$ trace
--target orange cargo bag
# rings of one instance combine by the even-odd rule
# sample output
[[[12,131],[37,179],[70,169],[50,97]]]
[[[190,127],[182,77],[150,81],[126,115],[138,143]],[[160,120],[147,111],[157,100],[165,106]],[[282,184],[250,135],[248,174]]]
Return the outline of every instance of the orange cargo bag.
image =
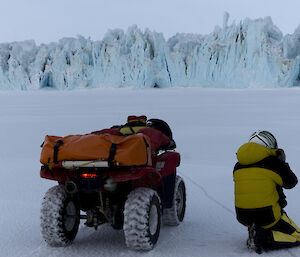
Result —
[[[44,141],[40,161],[43,164],[50,165],[54,162],[65,161],[82,161],[101,160],[113,161],[113,163],[118,163],[122,166],[136,166],[151,165],[151,152],[149,138],[142,134],[137,134],[125,137],[123,136],[104,134],[88,134],[84,135],[74,135],[63,137],[51,136],[47,135]],[[113,156],[110,155],[113,151]],[[113,146],[115,149],[111,150]]]

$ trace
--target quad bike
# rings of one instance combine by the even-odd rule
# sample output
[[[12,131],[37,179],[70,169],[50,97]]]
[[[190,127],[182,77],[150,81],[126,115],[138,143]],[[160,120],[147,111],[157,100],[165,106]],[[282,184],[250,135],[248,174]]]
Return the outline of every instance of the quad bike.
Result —
[[[132,249],[143,250],[151,250],[155,245],[158,239],[162,220],[164,224],[174,226],[179,225],[184,219],[186,204],[186,191],[184,181],[176,173],[176,169],[180,164],[180,154],[171,149],[152,155],[152,166],[121,167],[116,165],[112,165],[107,161],[60,161],[50,166],[46,165],[41,166],[40,177],[47,179],[54,180],[59,183],[47,191],[43,199],[41,210],[41,230],[43,238],[50,246],[65,246],[74,240],[78,231],[80,220],[85,220],[85,225],[97,229],[99,225],[109,222],[114,229],[123,229],[127,246]]]

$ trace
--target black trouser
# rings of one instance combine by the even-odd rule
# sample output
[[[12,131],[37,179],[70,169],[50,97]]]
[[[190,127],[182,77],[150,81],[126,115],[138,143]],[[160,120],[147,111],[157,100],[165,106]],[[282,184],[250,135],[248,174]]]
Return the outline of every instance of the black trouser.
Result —
[[[268,229],[270,236],[268,243],[269,248],[271,249],[275,249],[291,247],[298,246],[300,245],[300,230],[296,224],[287,216],[285,212],[284,212],[280,220],[272,227]]]
[[[278,222],[273,226],[267,229],[265,229],[258,227],[256,230],[256,235],[257,239],[260,243],[261,246],[265,249],[276,249],[292,247],[300,245],[300,230],[296,224],[287,216],[285,211],[282,216]]]

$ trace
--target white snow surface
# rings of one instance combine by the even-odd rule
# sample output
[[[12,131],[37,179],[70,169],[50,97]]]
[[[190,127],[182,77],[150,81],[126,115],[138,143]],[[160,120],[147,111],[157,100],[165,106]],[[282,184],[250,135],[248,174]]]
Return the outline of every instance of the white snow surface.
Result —
[[[68,91],[0,92],[0,160],[1,166],[0,195],[0,256],[21,257],[37,257],[46,256],[57,257],[110,256],[193,257],[226,257],[257,256],[246,249],[247,230],[236,221],[234,207],[234,189],[232,172],[236,159],[235,154],[239,146],[247,141],[250,134],[256,129],[268,129],[277,137],[279,146],[285,149],[288,162],[298,177],[300,168],[299,148],[300,136],[299,132],[300,120],[300,90],[296,88],[292,89],[231,89],[173,88],[156,90],[100,89]],[[57,248],[50,247],[43,241],[40,231],[40,210],[42,199],[46,191],[57,183],[39,178],[40,162],[40,146],[46,134],[57,135],[81,134],[124,123],[130,114],[145,114],[150,118],[160,118],[166,120],[172,128],[177,145],[177,151],[181,153],[181,164],[178,171],[185,181],[187,189],[187,210],[184,222],[177,227],[163,226],[157,245],[152,251],[143,253],[130,250],[126,247],[123,231],[114,231],[109,225],[103,225],[96,231],[81,224],[76,240],[69,247]],[[288,205],[286,209],[289,216],[299,225],[300,221],[300,210],[299,203],[300,187],[298,184],[294,189],[286,190]],[[300,256],[300,247],[292,249],[269,252],[263,256]]]
[[[247,18],[239,23],[228,24],[229,14],[225,13],[222,28],[217,26],[213,32],[207,35],[186,34],[180,33],[166,40],[161,33],[153,32],[147,29],[143,32],[135,25],[131,27],[125,32],[121,29],[109,30],[101,41],[93,41],[80,36],[76,38],[64,38],[56,43],[44,44],[37,46],[34,41],[17,42],[0,44],[0,90],[18,89],[23,90],[33,90],[44,88],[64,89],[106,87],[121,88],[125,87],[144,88],[158,87],[163,88],[183,86],[181,87],[268,88],[300,86],[300,80],[299,70],[300,64],[300,26],[296,29],[294,33],[283,36],[281,32],[273,23],[270,17],[253,20]]]

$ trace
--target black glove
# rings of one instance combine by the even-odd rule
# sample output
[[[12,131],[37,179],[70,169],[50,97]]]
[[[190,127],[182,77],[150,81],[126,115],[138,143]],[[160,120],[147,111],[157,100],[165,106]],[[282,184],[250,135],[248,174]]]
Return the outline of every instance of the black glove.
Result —
[[[283,188],[280,186],[278,184],[276,188],[279,196],[279,198],[278,202],[281,208],[283,208],[287,206],[286,196],[285,195],[283,191]]]
[[[277,158],[282,161],[285,162],[286,161],[286,157],[285,153],[283,149],[278,149],[276,153],[277,154]]]

